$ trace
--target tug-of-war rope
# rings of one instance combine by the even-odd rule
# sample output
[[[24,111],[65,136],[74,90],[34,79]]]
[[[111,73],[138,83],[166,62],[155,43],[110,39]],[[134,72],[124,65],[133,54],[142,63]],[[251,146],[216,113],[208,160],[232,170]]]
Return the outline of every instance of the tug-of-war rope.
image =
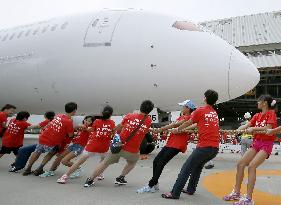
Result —
[[[247,130],[220,130],[219,132],[223,134],[225,133],[228,134],[236,136],[236,135],[243,134],[266,134],[266,131],[255,131],[252,133],[248,133]],[[198,130],[185,129],[181,129],[183,130],[179,130],[181,131],[177,133],[180,133],[197,134],[198,134]],[[173,130],[177,130],[177,128],[175,129],[171,129],[167,130],[167,132],[172,133]],[[156,128],[155,130],[157,130]]]

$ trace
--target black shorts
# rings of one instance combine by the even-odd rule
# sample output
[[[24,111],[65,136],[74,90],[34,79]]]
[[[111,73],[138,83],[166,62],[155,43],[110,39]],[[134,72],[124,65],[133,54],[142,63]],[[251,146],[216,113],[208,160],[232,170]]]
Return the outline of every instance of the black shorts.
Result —
[[[0,154],[10,154],[12,152],[15,154],[13,155],[18,155],[18,149],[19,151],[20,147],[8,147],[2,146],[0,152]]]

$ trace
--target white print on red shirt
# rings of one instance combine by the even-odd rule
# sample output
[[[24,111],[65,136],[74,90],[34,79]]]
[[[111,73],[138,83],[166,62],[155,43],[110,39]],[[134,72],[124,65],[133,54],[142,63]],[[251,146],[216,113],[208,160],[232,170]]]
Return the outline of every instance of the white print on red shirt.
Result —
[[[15,135],[19,133],[17,132],[19,132],[21,128],[17,126],[17,124],[13,122],[11,122],[8,127],[8,131],[9,133]]]
[[[218,122],[219,122],[218,116],[216,112],[211,112],[207,114],[205,114],[204,118],[205,116],[205,126],[209,126],[210,124],[211,122],[212,124],[212,126],[216,126],[216,127],[218,126]]]
[[[62,118],[58,117],[56,118],[52,121],[50,125],[54,130],[54,131],[59,132],[60,132],[61,129],[63,125],[61,121],[62,121]]]
[[[255,126],[256,127],[263,127],[267,126],[266,120],[264,120],[260,122],[258,121],[256,121]]]
[[[107,137],[108,135],[108,133],[112,132],[111,126],[107,124],[103,124],[101,128],[97,128],[96,131],[96,137]]]
[[[142,121],[138,119],[134,119],[132,122],[132,120],[128,120],[128,124],[126,125],[125,130],[129,132],[132,132],[134,128],[136,128],[141,122]],[[145,131],[149,128],[144,124],[143,123],[139,129],[139,131],[143,132],[147,132]]]

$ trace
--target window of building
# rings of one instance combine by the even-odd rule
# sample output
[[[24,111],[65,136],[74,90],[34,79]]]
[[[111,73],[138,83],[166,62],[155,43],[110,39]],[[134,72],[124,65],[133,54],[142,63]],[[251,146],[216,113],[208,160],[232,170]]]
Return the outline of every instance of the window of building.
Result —
[[[61,29],[66,29],[67,25],[68,27],[68,22],[65,22],[65,23],[61,25]]]
[[[281,50],[275,50],[275,54],[280,55],[281,55]]]
[[[277,98],[278,96],[278,86],[276,85],[269,85],[268,88],[268,94],[270,94],[273,98]]]
[[[14,38],[15,34],[14,32],[10,37],[9,40],[12,40]]]
[[[196,31],[202,31],[199,27],[194,24],[190,22],[184,21],[177,21],[171,26],[180,30]]]
[[[47,26],[43,28],[42,33],[44,33],[48,30],[49,26],[48,24]]]
[[[8,37],[9,34],[7,34],[3,37],[2,41],[5,41]]]
[[[57,27],[57,25],[53,25],[51,28],[51,31],[55,31]]]
[[[258,97],[264,94],[265,92],[265,86],[257,86],[256,89],[256,96]]]
[[[31,30],[30,28],[26,33],[25,35],[26,37],[30,34]]]
[[[33,33],[33,35],[36,35],[38,32],[40,28],[39,26]]]
[[[22,36],[23,32],[22,30],[18,35],[17,38],[20,38]]]

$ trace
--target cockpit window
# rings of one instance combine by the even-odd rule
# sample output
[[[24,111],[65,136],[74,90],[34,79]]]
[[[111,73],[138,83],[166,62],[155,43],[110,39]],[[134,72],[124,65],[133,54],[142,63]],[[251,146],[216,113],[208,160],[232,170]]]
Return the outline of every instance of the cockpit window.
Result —
[[[180,30],[196,31],[199,31],[203,32],[202,31],[199,27],[194,24],[190,22],[184,21],[177,21],[171,26],[173,27]]]

